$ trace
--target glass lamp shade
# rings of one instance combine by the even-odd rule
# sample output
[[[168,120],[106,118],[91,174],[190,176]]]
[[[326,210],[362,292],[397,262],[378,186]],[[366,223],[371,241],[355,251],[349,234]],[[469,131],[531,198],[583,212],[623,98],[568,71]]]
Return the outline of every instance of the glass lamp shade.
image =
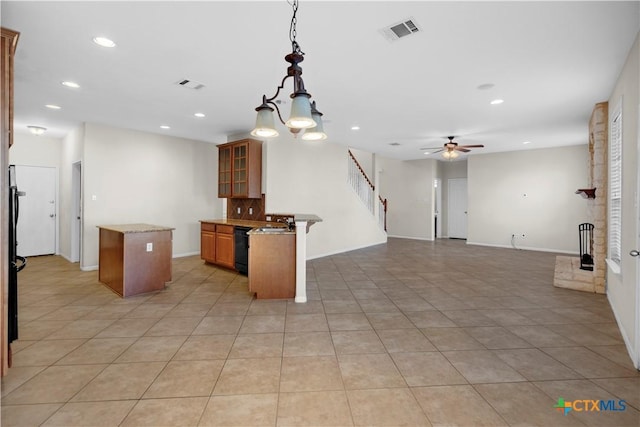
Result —
[[[268,107],[258,109],[255,128],[251,131],[251,135],[261,137],[274,137],[279,135],[279,134],[275,127],[273,113],[273,109]]]
[[[312,117],[316,123],[316,126],[306,130],[301,139],[312,141],[324,140],[327,139],[327,135],[324,132],[323,128],[323,124],[321,114],[316,113],[312,113]]]
[[[449,160],[457,158],[460,155],[455,151],[444,151],[442,154],[445,159],[449,159]]]
[[[285,124],[288,128],[305,129],[315,127],[317,123],[313,120],[311,112],[311,106],[309,100],[310,95],[306,93],[296,93],[293,98],[290,117]]]

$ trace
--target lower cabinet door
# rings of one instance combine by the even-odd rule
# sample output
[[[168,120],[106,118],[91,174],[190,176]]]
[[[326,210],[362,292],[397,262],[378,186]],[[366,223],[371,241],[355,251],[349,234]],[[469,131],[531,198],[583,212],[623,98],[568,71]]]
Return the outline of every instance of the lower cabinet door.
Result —
[[[201,232],[201,259],[213,263],[216,261],[216,237],[215,233],[211,232]]]
[[[216,259],[215,263],[226,267],[233,268],[235,267],[234,238],[234,234],[226,234],[216,233],[216,238],[215,253]]]

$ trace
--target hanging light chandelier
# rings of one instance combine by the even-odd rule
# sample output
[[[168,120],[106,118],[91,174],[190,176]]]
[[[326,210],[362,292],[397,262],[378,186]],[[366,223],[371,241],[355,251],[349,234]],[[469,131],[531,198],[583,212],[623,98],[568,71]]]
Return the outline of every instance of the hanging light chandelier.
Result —
[[[275,110],[281,123],[288,127],[294,136],[304,129],[303,140],[324,140],[328,136],[324,133],[322,121],[322,113],[317,110],[315,101],[310,102],[311,95],[306,91],[302,77],[302,69],[299,64],[304,60],[304,54],[296,40],[296,32],[298,1],[294,0],[290,4],[293,10],[293,15],[291,21],[289,35],[293,51],[285,56],[285,60],[290,64],[287,69],[287,75],[283,78],[274,95],[268,98],[263,94],[262,104],[256,108],[257,115],[255,128],[251,131],[251,135],[266,138],[278,136],[279,134],[275,127],[273,111]],[[293,78],[293,93],[289,96],[292,100],[290,118],[285,123],[282,116],[276,100],[287,79]]]

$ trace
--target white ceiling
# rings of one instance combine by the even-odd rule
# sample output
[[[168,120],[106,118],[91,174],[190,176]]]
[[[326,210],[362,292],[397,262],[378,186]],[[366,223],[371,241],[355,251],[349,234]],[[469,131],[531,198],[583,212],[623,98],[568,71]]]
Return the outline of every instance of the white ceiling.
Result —
[[[484,153],[587,143],[587,122],[594,104],[608,99],[640,27],[640,1],[615,2],[546,2],[316,1],[302,0],[298,12],[297,40],[306,54],[302,67],[305,84],[325,116],[329,141],[400,159],[425,158],[419,147],[443,145],[448,135],[455,135],[460,144],[485,144]],[[274,1],[72,2],[1,2],[1,25],[20,32],[15,69],[15,132],[25,132],[28,125],[48,127],[47,136],[60,138],[82,122],[93,122],[218,143],[226,141],[226,135],[246,132],[252,129],[262,95],[272,96],[288,67],[283,58],[292,49],[288,38],[291,8],[285,0]],[[412,16],[423,32],[390,43],[378,30]],[[207,85],[197,92],[174,84],[187,77]],[[101,48],[91,41],[97,35],[109,37],[117,43],[116,49]],[[70,89],[59,84],[66,79],[80,83],[81,89]],[[492,90],[478,90],[479,84],[494,83]],[[504,99],[504,104],[493,106],[488,103],[495,98]],[[43,105],[57,104],[63,108],[54,112]],[[195,111],[206,113],[206,118],[194,118]],[[291,83],[287,83],[285,97],[291,92]],[[164,124],[172,126],[170,130],[159,129]]]

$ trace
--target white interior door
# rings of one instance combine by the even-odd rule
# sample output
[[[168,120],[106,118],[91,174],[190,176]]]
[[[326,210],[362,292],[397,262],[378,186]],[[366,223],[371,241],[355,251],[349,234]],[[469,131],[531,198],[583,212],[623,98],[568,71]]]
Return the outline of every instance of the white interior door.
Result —
[[[18,190],[27,194],[19,198],[19,215],[17,227],[17,253],[22,256],[31,256],[51,254],[56,253],[56,169],[52,167],[22,166],[16,164],[16,179]]]
[[[452,238],[467,239],[467,178],[448,179],[448,237]]]

